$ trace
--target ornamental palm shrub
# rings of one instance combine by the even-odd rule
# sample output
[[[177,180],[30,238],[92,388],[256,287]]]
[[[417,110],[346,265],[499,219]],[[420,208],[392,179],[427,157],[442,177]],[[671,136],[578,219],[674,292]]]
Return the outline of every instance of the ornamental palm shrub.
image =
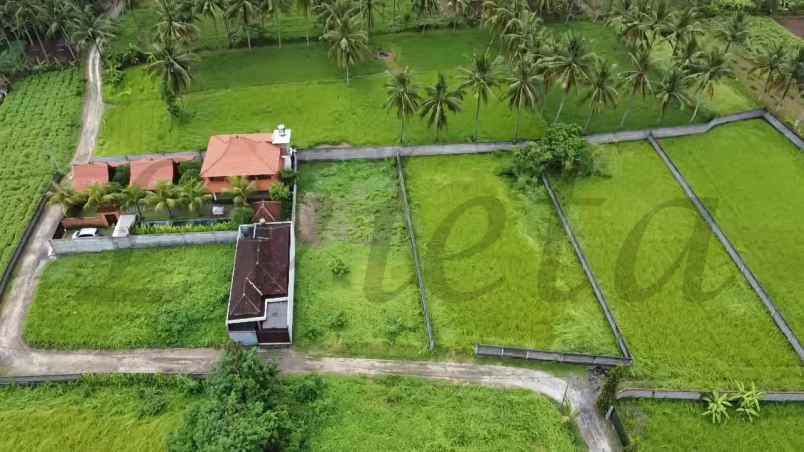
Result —
[[[729,418],[728,409],[733,407],[728,394],[721,394],[715,390],[709,395],[704,397],[704,400],[707,404],[707,408],[702,415],[710,417],[711,421],[715,424],[722,424]]]
[[[738,383],[738,393],[732,399],[737,402],[737,407],[736,411],[743,416],[750,422],[755,418],[760,416],[760,400],[764,399],[764,394],[756,389],[756,385],[752,383],[749,389],[741,383]]]

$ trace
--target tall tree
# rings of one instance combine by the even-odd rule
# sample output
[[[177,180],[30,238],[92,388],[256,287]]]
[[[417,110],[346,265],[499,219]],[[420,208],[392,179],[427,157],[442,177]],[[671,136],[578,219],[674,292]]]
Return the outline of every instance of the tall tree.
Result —
[[[516,119],[513,137],[514,142],[518,141],[522,110],[530,111],[535,109],[539,101],[539,76],[536,68],[534,64],[527,60],[522,60],[516,64],[510,76],[505,79],[506,89],[504,96],[507,101],[510,108],[516,111]]]
[[[787,56],[787,47],[783,42],[779,41],[771,45],[760,49],[752,58],[752,73],[757,73],[765,79],[763,90],[763,94],[767,97],[772,87],[780,86],[783,79],[782,72]]]
[[[483,53],[474,53],[471,67],[459,69],[463,81],[459,88],[462,90],[468,90],[476,100],[475,114],[474,141],[478,141],[479,135],[480,111],[481,105],[487,104],[489,96],[492,94],[492,90],[498,86],[501,82],[499,72],[499,61],[494,58],[487,51]]]
[[[129,185],[120,192],[120,204],[123,209],[135,209],[137,212],[140,219],[144,219],[142,208],[142,204],[147,195],[147,193],[139,187],[135,185]]]
[[[365,30],[361,29],[361,20],[359,14],[352,14],[336,21],[330,22],[331,26],[324,34],[321,39],[328,41],[330,48],[329,53],[330,57],[334,59],[338,67],[346,71],[346,83],[350,85],[350,67],[363,61],[366,59],[369,51],[368,46],[368,36]]]
[[[742,12],[738,12],[729,20],[725,22],[725,26],[716,29],[717,36],[727,44],[723,52],[729,52],[732,45],[744,45],[750,36],[749,26],[746,15]]]
[[[197,60],[196,56],[189,50],[172,44],[155,43],[153,47],[153,51],[149,54],[147,69],[151,74],[159,77],[161,82],[161,89],[162,95],[170,107],[175,99],[180,99],[183,91],[188,88],[192,80],[192,76],[190,70],[191,64]]]
[[[296,0],[297,7],[302,13],[305,18],[305,34],[306,44],[309,48],[310,42],[310,17],[312,12],[313,6],[313,0]]]
[[[174,47],[180,44],[185,44],[197,35],[198,31],[197,27],[190,22],[187,22],[180,9],[180,2],[177,0],[158,0],[156,9],[159,18],[156,24],[156,31],[157,41],[161,43],[164,47]]]
[[[616,106],[617,92],[616,86],[617,82],[613,65],[603,60],[598,60],[590,72],[589,83],[590,89],[583,98],[582,101],[588,102],[590,107],[590,112],[583,130],[587,130],[594,114],[599,113],[602,109]]]
[[[421,100],[418,89],[413,80],[408,67],[396,73],[387,72],[390,78],[385,86],[386,90],[386,96],[385,109],[394,109],[401,122],[400,142],[403,146],[405,142],[406,124],[408,119],[415,114],[419,107]]]
[[[432,16],[438,13],[440,9],[440,5],[438,0],[413,0],[413,10],[417,15],[419,17],[428,16]]]
[[[224,9],[226,5],[226,0],[195,0],[196,13],[201,16],[209,18],[213,20],[214,29],[216,34],[218,33],[218,20],[224,12]]]
[[[439,141],[441,129],[447,129],[448,123],[448,114],[461,111],[461,105],[463,97],[463,92],[459,89],[450,91],[447,80],[443,73],[439,73],[436,85],[424,88],[426,95],[422,102],[420,115],[427,120],[428,127],[435,126],[436,132],[436,141]]]
[[[208,192],[202,181],[195,181],[180,185],[179,190],[179,197],[180,195],[182,205],[186,206],[189,212],[194,213],[198,212],[200,208],[208,202],[212,197]]]
[[[622,128],[633,107],[633,102],[637,95],[641,96],[643,100],[652,93],[652,89],[651,74],[655,69],[650,50],[645,49],[641,49],[628,53],[632,63],[632,69],[621,73],[620,76],[630,92],[628,106],[621,120],[619,127]]]
[[[689,122],[693,122],[696,117],[700,107],[701,95],[705,92],[711,100],[715,94],[715,86],[723,79],[733,77],[734,73],[727,58],[727,54],[720,49],[714,48],[706,52],[701,54],[701,58],[692,65],[692,73],[695,80],[696,88],[696,99],[694,111]]]
[[[790,59],[786,61],[781,70],[782,82],[782,91],[779,103],[782,104],[792,88],[796,86],[801,96],[804,96],[804,47],[799,47],[797,52],[791,55]]]
[[[86,5],[83,10],[75,14],[74,18],[70,23],[70,31],[78,49],[81,50],[88,48],[93,45],[97,48],[99,53],[103,56],[103,51],[106,43],[112,39],[115,33],[112,21],[107,17],[103,15],[97,15],[90,5]]]
[[[252,17],[259,15],[260,9],[257,0],[227,0],[226,16],[233,20],[237,20],[241,22],[241,26],[246,35],[248,48],[252,49],[251,36]]]
[[[585,42],[579,37],[571,33],[566,36],[566,37],[555,55],[549,58],[549,64],[556,75],[558,80],[562,83],[564,92],[559,108],[553,122],[557,122],[565,104],[566,99],[577,86],[587,80],[591,66],[595,62],[596,58],[595,54],[587,49]]]
[[[256,181],[252,181],[242,176],[236,176],[228,178],[230,187],[226,192],[227,195],[231,196],[233,204],[238,207],[247,207],[249,204],[248,199],[256,190]]]
[[[171,219],[173,218],[175,209],[181,206],[181,198],[176,186],[166,181],[162,181],[157,185],[156,190],[149,192],[144,200],[145,204],[149,206],[156,211],[166,211]]]
[[[659,124],[663,121],[666,110],[670,105],[675,104],[681,108],[690,103],[687,92],[690,81],[689,75],[677,67],[667,71],[659,81],[656,88],[655,93],[660,104],[660,109]]]

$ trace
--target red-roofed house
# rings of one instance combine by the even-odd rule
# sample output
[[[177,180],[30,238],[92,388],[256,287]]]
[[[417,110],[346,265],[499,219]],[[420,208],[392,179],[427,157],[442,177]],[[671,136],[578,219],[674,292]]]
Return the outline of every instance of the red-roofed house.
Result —
[[[279,175],[285,164],[285,156],[287,152],[287,146],[279,145],[275,140],[276,132],[272,134],[218,135],[210,138],[200,174],[208,191],[214,194],[220,194],[231,188],[228,177],[242,176],[256,182],[257,190],[263,192],[269,190],[271,186],[280,180]],[[281,130],[289,135],[290,131]]]
[[[104,185],[109,183],[111,179],[111,169],[108,164],[99,162],[92,162],[90,163],[73,165],[72,169],[73,175],[73,186],[74,190],[80,192],[84,191],[93,185]]]
[[[139,187],[144,190],[155,190],[160,182],[176,183],[177,176],[176,165],[172,159],[145,159],[141,160],[133,160],[130,164],[130,185]]]

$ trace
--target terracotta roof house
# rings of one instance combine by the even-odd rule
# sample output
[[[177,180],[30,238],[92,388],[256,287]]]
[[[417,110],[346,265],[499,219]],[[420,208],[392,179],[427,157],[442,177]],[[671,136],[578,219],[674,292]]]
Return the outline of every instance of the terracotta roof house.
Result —
[[[270,134],[217,135],[210,138],[200,174],[208,191],[214,194],[220,194],[231,188],[227,178],[237,176],[243,176],[256,182],[257,190],[261,192],[268,191],[272,185],[279,181],[279,172],[290,163],[288,146],[290,131],[282,128]],[[287,135],[278,136],[280,130]]]
[[[227,327],[230,338],[244,345],[286,345],[292,342],[295,241],[293,227],[291,222],[244,225],[240,227],[238,238],[228,306]]]
[[[81,192],[93,185],[104,185],[110,182],[111,178],[111,168],[108,164],[100,162],[89,162],[91,163],[73,165],[72,169],[73,175],[73,187],[75,191]]]
[[[155,190],[160,182],[176,183],[177,177],[176,163],[171,159],[144,159],[142,160],[133,160],[130,164],[130,185],[139,187],[144,190]]]

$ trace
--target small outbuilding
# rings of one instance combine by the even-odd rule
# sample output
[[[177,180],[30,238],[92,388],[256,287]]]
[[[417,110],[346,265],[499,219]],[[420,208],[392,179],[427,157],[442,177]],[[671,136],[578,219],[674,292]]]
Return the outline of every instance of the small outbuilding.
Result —
[[[111,181],[112,169],[107,163],[99,162],[91,162],[83,164],[76,164],[72,166],[73,180],[73,187],[75,191],[82,192],[94,185],[106,185]]]
[[[178,175],[177,171],[176,164],[172,159],[143,159],[141,160],[133,160],[130,164],[130,186],[137,186],[142,189],[151,191],[156,189],[161,182],[176,183]]]

